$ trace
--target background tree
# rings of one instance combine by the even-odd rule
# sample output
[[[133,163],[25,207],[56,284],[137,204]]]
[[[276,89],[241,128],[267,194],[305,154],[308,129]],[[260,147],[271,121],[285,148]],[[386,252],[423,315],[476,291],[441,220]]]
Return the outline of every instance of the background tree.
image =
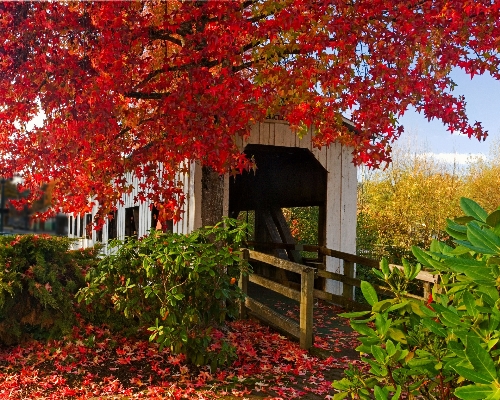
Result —
[[[212,171],[238,173],[251,163],[236,147],[234,137],[248,135],[250,124],[264,119],[268,113],[280,113],[300,135],[308,126],[315,126],[314,142],[318,147],[336,141],[353,147],[354,162],[374,166],[390,160],[390,144],[403,132],[396,119],[412,106],[429,118],[439,118],[453,131],[483,139],[486,135],[479,123],[470,124],[465,113],[465,100],[451,95],[454,84],[448,75],[453,67],[460,67],[472,76],[487,71],[495,78],[500,78],[498,47],[500,32],[500,5],[486,1],[452,1],[380,0],[365,2],[291,0],[243,0],[235,1],[57,2],[6,2],[0,5],[0,130],[2,166],[0,173],[6,177],[16,172],[23,176],[25,186],[34,196],[41,184],[54,180],[53,207],[69,212],[86,212],[97,201],[103,215],[119,201],[122,193],[130,191],[124,173],[133,172],[142,179],[139,200],[167,201],[174,218],[180,218],[183,195],[175,174],[185,159],[198,161]],[[342,126],[342,113],[350,113],[358,129],[354,134]],[[42,112],[44,121],[34,128],[29,123]]]
[[[456,163],[439,162],[426,151],[425,147],[411,139],[400,142],[394,148],[393,161],[387,169],[362,173],[362,179],[358,187],[358,250],[364,255],[376,258],[387,257],[391,262],[400,263],[402,257],[412,259],[411,246],[418,246],[428,248],[433,239],[447,241],[448,235],[444,230],[447,220],[460,216],[460,198],[468,196],[476,201],[489,212],[494,211],[500,202],[498,190],[500,183],[500,168],[498,155],[500,150],[500,143],[492,143],[489,158],[470,158],[465,165],[460,166]]]

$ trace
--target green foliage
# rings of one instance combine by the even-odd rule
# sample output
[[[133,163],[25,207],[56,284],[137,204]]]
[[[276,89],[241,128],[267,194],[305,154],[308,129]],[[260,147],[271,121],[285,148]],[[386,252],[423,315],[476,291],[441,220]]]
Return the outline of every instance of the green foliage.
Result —
[[[90,305],[120,312],[140,328],[148,328],[151,333],[150,340],[156,340],[162,347],[168,346],[172,352],[186,354],[189,360],[198,365],[211,363],[215,366],[225,364],[235,355],[234,349],[224,343],[212,344],[210,334],[213,326],[224,322],[227,317],[237,317],[237,302],[244,297],[236,283],[241,272],[248,273],[249,266],[243,263],[238,250],[246,235],[246,226],[232,219],[225,219],[223,223],[201,229],[187,235],[183,235],[153,231],[142,239],[128,238],[125,242],[115,241],[111,244],[115,252],[101,261],[96,269],[90,270],[87,276],[88,286],[80,291],[78,299]]]
[[[373,311],[343,314],[351,319],[351,325],[360,335],[361,345],[356,349],[365,355],[361,358],[370,365],[370,371],[350,370],[343,379],[332,385],[341,392],[334,398],[339,399],[347,397],[356,398],[397,399],[404,395],[407,399],[417,395],[427,399],[500,399],[500,368],[498,343],[500,339],[500,210],[489,214],[472,200],[462,198],[459,203],[466,216],[447,221],[446,232],[453,238],[454,247],[439,241],[433,241],[428,252],[413,246],[413,254],[419,263],[440,276],[440,288],[434,291],[427,302],[406,297],[408,284],[415,278],[421,265],[413,266],[405,262],[403,271],[395,269],[391,272],[386,261],[381,263],[381,269],[375,272],[393,291],[395,299],[378,301],[372,285],[364,281],[362,289]]]
[[[75,320],[73,296],[84,284],[84,271],[96,263],[96,249],[91,249],[73,252],[69,251],[70,239],[44,235],[0,236],[0,343],[12,344],[33,335],[42,337],[55,336],[69,332]]]

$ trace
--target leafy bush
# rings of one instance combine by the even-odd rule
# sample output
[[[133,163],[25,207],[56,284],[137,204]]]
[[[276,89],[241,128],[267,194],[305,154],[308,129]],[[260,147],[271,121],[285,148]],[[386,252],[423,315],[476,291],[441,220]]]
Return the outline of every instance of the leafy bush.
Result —
[[[96,269],[92,269],[87,276],[89,285],[79,292],[79,300],[110,310],[118,311],[135,323],[138,328],[148,328],[152,332],[150,338],[160,343],[161,347],[168,346],[175,353],[183,353],[195,364],[200,365],[210,362],[218,365],[223,364],[233,356],[234,350],[224,343],[213,344],[210,335],[212,326],[223,323],[227,317],[235,317],[237,312],[237,301],[242,299],[243,294],[236,284],[241,272],[248,273],[248,266],[241,262],[238,249],[246,234],[246,226],[231,219],[225,219],[224,223],[198,230],[188,235],[183,235],[153,231],[149,236],[139,239],[129,238],[125,241],[113,241],[112,246],[115,252],[101,261]],[[221,351],[210,351],[216,347]]]
[[[418,262],[440,276],[441,284],[439,290],[434,289],[431,297],[425,302],[405,297],[407,286],[418,274],[421,265],[411,266],[405,261],[403,273],[395,269],[391,272],[386,261],[381,263],[381,271],[375,271],[393,291],[395,298],[379,302],[374,288],[365,281],[362,286],[363,293],[373,311],[343,314],[351,319],[351,325],[360,335],[361,344],[356,350],[370,357],[361,357],[370,367],[367,372],[354,368],[347,371],[345,378],[332,384],[340,392],[334,398],[385,399],[411,398],[419,395],[427,399],[500,399],[500,349],[498,345],[500,336],[500,208],[489,214],[472,200],[462,198],[460,204],[466,216],[448,221],[446,231],[454,240],[455,248],[437,240],[431,244],[429,252],[413,246],[413,253]]]
[[[96,249],[91,249],[73,252],[68,251],[71,239],[44,235],[0,236],[0,342],[4,344],[13,344],[31,336],[55,336],[69,332],[75,321],[74,294],[85,284],[83,272],[96,262]]]

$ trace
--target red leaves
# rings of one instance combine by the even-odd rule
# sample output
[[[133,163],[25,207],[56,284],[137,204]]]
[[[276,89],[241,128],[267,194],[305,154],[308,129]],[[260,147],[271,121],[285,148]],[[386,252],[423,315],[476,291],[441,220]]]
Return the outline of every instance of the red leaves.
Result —
[[[440,118],[451,130],[481,139],[487,135],[479,125],[470,125],[464,110],[464,100],[451,96],[452,83],[448,78],[451,68],[458,66],[471,75],[487,72],[500,79],[498,52],[500,33],[500,11],[497,4],[440,0],[429,2],[382,0],[367,2],[307,2],[296,0],[278,4],[269,0],[250,5],[242,1],[220,2],[48,2],[4,3],[0,11],[0,132],[2,165],[0,175],[23,174],[26,187],[35,194],[40,184],[52,180],[56,183],[53,195],[54,207],[73,213],[91,209],[91,197],[99,203],[105,216],[127,190],[123,176],[128,172],[142,173],[144,185],[138,199],[156,203],[171,200],[170,206],[177,217],[182,197],[175,175],[184,159],[200,162],[218,171],[239,173],[252,166],[236,148],[234,137],[247,135],[251,123],[262,120],[270,112],[280,114],[295,127],[316,126],[315,144],[324,145],[337,141],[353,147],[354,160],[376,167],[390,160],[389,146],[403,131],[396,119],[412,105],[429,118]],[[347,132],[338,115],[351,112],[359,131]],[[29,129],[26,124],[42,112],[46,115],[42,125]],[[158,161],[163,163],[161,176]]]
[[[60,341],[33,342],[0,351],[0,397],[19,398],[84,398],[110,395],[137,398],[212,398],[226,394],[239,397],[253,393],[264,393],[267,398],[291,399],[301,397],[309,392],[324,397],[333,394],[328,376],[334,368],[345,368],[348,364],[356,361],[331,357],[322,360],[314,357],[299,348],[297,344],[255,322],[247,321],[237,321],[230,324],[225,331],[214,330],[214,338],[220,340],[226,338],[237,347],[238,359],[232,366],[212,372],[208,367],[195,368],[185,364],[185,357],[181,355],[170,355],[168,351],[159,352],[157,346],[142,340],[126,339],[112,334],[105,328],[89,325],[74,329],[74,338]],[[318,333],[315,341],[327,350],[332,351],[327,342],[333,340],[337,343],[334,352],[355,347],[352,336],[341,331],[328,331],[344,320],[331,319],[331,311],[321,302],[317,309]]]

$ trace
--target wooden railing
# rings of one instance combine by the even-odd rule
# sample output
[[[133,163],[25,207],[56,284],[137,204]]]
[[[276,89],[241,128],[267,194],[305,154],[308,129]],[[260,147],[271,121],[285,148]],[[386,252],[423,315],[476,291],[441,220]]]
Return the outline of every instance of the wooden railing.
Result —
[[[284,270],[299,273],[301,278],[300,291],[256,274],[241,277],[239,284],[244,293],[248,292],[248,282],[254,283],[281,294],[300,303],[300,311],[299,324],[292,320],[276,312],[258,301],[247,296],[245,302],[240,305],[240,316],[245,317],[248,310],[298,339],[302,348],[307,349],[312,346],[313,338],[312,334],[313,322],[313,299],[317,298],[329,301],[339,305],[349,310],[366,310],[371,308],[366,304],[355,302],[353,287],[361,287],[361,280],[354,277],[354,263],[374,268],[379,268],[379,261],[364,257],[326,248],[321,246],[284,244],[280,243],[263,243],[249,242],[248,244],[253,246],[312,252],[316,252],[318,256],[315,261],[308,261],[309,265],[303,265],[249,249],[242,249],[242,257],[249,262],[256,261],[265,263]],[[343,285],[342,296],[314,288],[314,280],[316,276],[341,282]],[[422,281],[424,290],[423,296],[408,294],[408,297],[419,299],[427,299],[431,289],[431,284],[437,284],[437,277],[425,271],[421,271],[415,279]],[[325,265],[325,256],[340,259],[343,264],[344,274],[327,271]],[[392,296],[392,292],[388,288],[378,285],[373,285],[376,291],[381,295]],[[390,265],[390,268],[404,268],[397,265]]]
[[[246,294],[248,290],[248,281],[257,284],[272,290],[300,303],[300,315],[298,324],[294,321],[281,315],[265,305],[250,297],[246,297],[245,302],[240,304],[240,315],[242,318],[246,316],[247,308],[259,316],[298,339],[300,344],[301,348],[306,349],[311,348],[313,341],[313,301],[314,279],[316,270],[314,268],[288,261],[266,254],[247,249],[242,249],[242,257],[248,261],[260,261],[288,271],[300,274],[301,278],[301,290],[299,291],[288,287],[255,274],[248,275],[240,277],[239,284],[241,289]]]

